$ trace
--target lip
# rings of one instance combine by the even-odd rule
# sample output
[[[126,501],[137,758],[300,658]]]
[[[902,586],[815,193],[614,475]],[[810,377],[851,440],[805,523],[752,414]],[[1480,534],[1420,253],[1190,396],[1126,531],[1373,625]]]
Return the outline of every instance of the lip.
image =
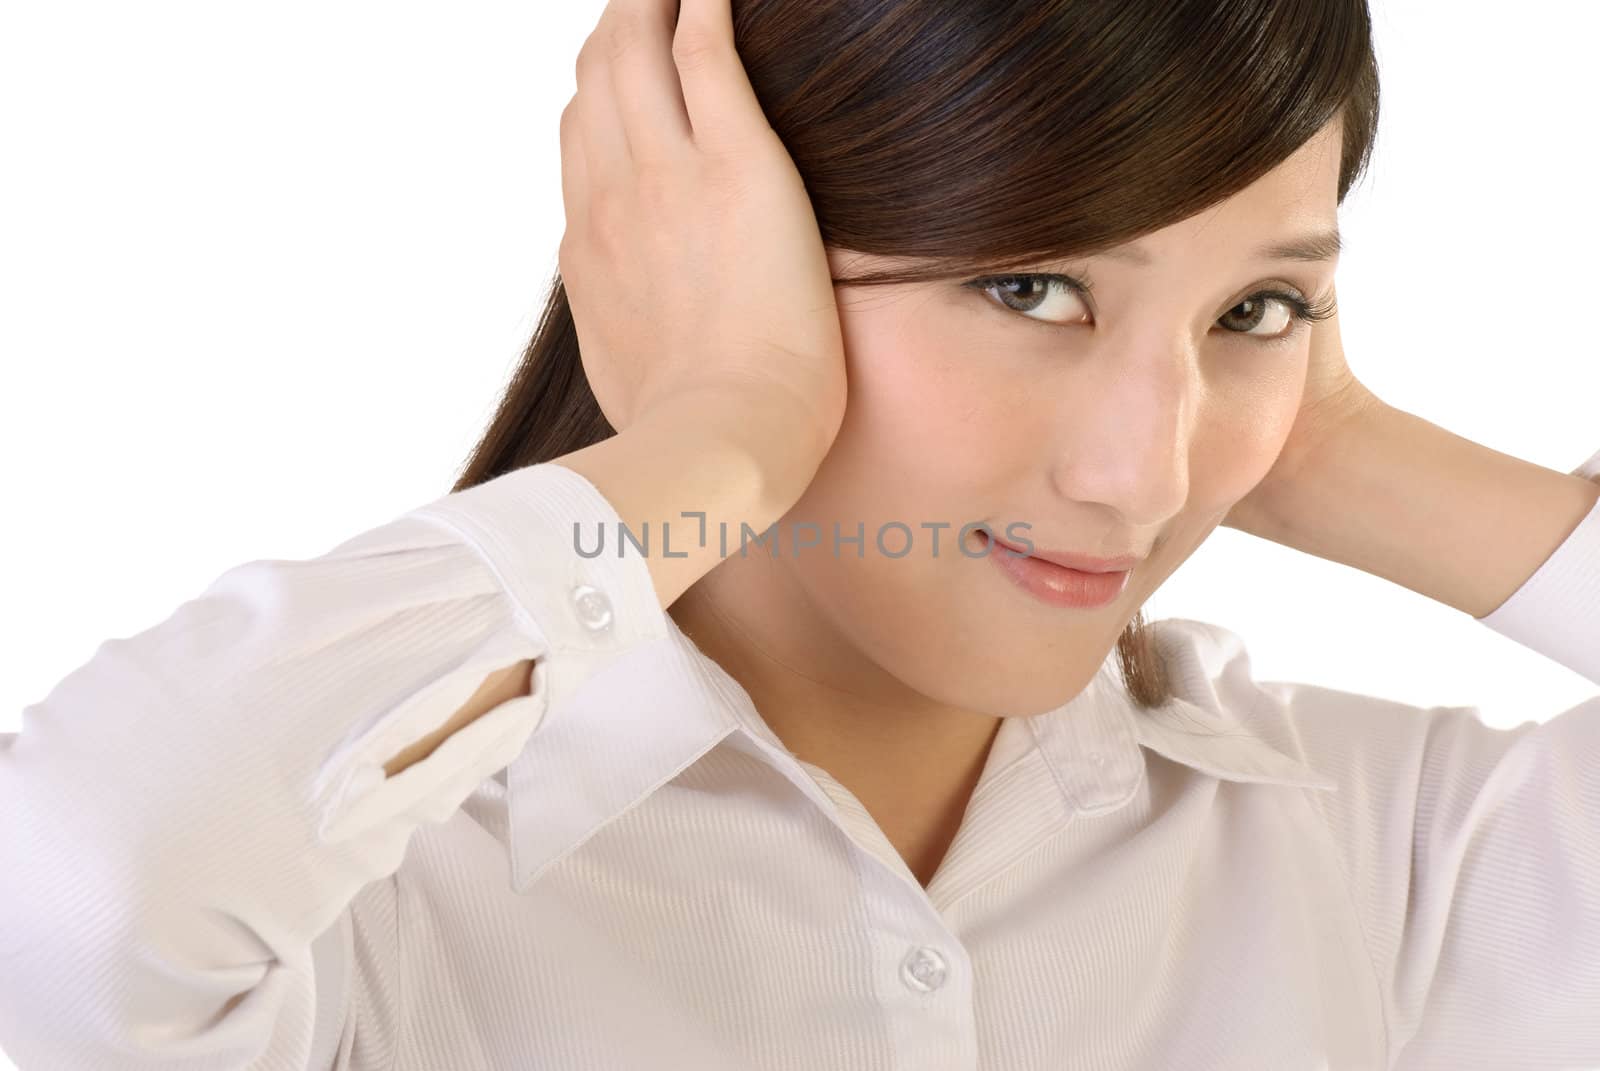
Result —
[[[1124,590],[1131,574],[1127,571],[1081,571],[1035,556],[993,552],[995,542],[1003,548],[1018,549],[1000,541],[992,541],[987,555],[1002,574],[1020,589],[1046,605],[1057,608],[1091,609],[1106,606],[1116,601]],[[980,531],[979,538],[989,540],[988,533]]]
[[[1035,549],[1027,552],[991,534],[992,541],[999,547],[1008,548],[1012,551],[1055,564],[1077,572],[1088,573],[1102,573],[1125,572],[1144,559],[1141,555],[1126,555],[1113,558],[1098,558],[1065,551]]]

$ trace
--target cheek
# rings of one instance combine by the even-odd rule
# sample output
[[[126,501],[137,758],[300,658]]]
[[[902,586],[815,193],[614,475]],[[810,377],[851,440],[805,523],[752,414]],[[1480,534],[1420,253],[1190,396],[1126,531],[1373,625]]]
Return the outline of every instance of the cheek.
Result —
[[[1207,422],[1204,434],[1194,445],[1191,457],[1191,497],[1210,505],[1231,504],[1247,495],[1268,472],[1277,459],[1293,425],[1298,408],[1299,390],[1286,388],[1280,391],[1239,400]]]
[[[861,477],[894,498],[913,491],[948,499],[959,489],[970,491],[978,481],[992,481],[992,465],[1005,440],[1018,431],[1004,416],[1016,410],[1002,399],[994,381],[986,377],[965,341],[940,328],[930,308],[925,315],[858,316],[843,320],[849,381],[846,417],[834,449]]]

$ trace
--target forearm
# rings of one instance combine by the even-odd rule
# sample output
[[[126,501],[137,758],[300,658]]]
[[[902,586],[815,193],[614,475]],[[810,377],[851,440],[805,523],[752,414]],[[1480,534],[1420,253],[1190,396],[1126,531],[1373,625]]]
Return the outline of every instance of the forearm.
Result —
[[[738,548],[746,524],[759,536],[797,500],[812,476],[821,444],[807,440],[810,425],[781,400],[705,394],[694,403],[658,412],[601,442],[557,458],[554,463],[582,475],[604,495],[634,538],[647,548],[646,564],[662,607],[666,608],[720,561],[725,524],[729,550]],[[493,672],[446,723],[390,758],[384,766],[385,775],[392,778],[431,755],[445,740],[506,701],[531,694],[533,661],[526,659]],[[572,554],[599,546],[605,555],[615,555],[623,542],[620,532],[562,534]],[[670,538],[663,535],[663,523],[670,523]],[[641,553],[630,545],[625,553]]]
[[[1413,414],[1381,405],[1363,422],[1361,433],[1341,437],[1340,448],[1317,458],[1295,482],[1298,492],[1277,504],[1264,538],[1379,576],[1478,618],[1486,617],[1508,599],[1571,534],[1600,498],[1600,484],[1507,455],[1452,433]]]

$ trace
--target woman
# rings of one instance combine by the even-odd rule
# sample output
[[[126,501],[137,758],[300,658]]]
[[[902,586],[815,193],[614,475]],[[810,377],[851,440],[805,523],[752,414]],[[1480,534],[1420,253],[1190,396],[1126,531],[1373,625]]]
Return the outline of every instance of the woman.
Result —
[[[1375,399],[1345,367],[1334,312],[1337,208],[1369,156],[1378,108],[1369,19],[1362,1],[1042,2],[975,17],[971,3],[764,0],[613,0],[583,50],[561,134],[567,229],[547,312],[494,423],[453,492],[307,561],[247,562],[140,636],[109,642],[32,709],[4,754],[0,1043],[21,1066],[474,1069],[521,1067],[1453,1068],[1600,1064],[1600,698],[1507,732],[1487,729],[1470,708],[1418,708],[1323,688],[1254,682],[1241,638],[1212,623],[1139,620],[1138,607],[1220,523],[1377,574],[1449,605],[1600,682],[1600,453],[1573,473],[1552,472],[1469,442]],[[644,548],[618,554],[618,525]]]

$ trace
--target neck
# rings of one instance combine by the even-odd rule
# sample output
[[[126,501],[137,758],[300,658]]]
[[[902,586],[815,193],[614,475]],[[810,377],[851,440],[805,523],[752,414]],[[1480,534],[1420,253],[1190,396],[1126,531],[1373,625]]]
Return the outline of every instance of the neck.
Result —
[[[892,676],[831,626],[770,561],[729,558],[676,600],[668,611],[681,630],[746,690],[763,720],[795,758],[819,766],[857,797],[925,886],[953,837],[983,769],[1002,719],[942,704],[920,694]]]

